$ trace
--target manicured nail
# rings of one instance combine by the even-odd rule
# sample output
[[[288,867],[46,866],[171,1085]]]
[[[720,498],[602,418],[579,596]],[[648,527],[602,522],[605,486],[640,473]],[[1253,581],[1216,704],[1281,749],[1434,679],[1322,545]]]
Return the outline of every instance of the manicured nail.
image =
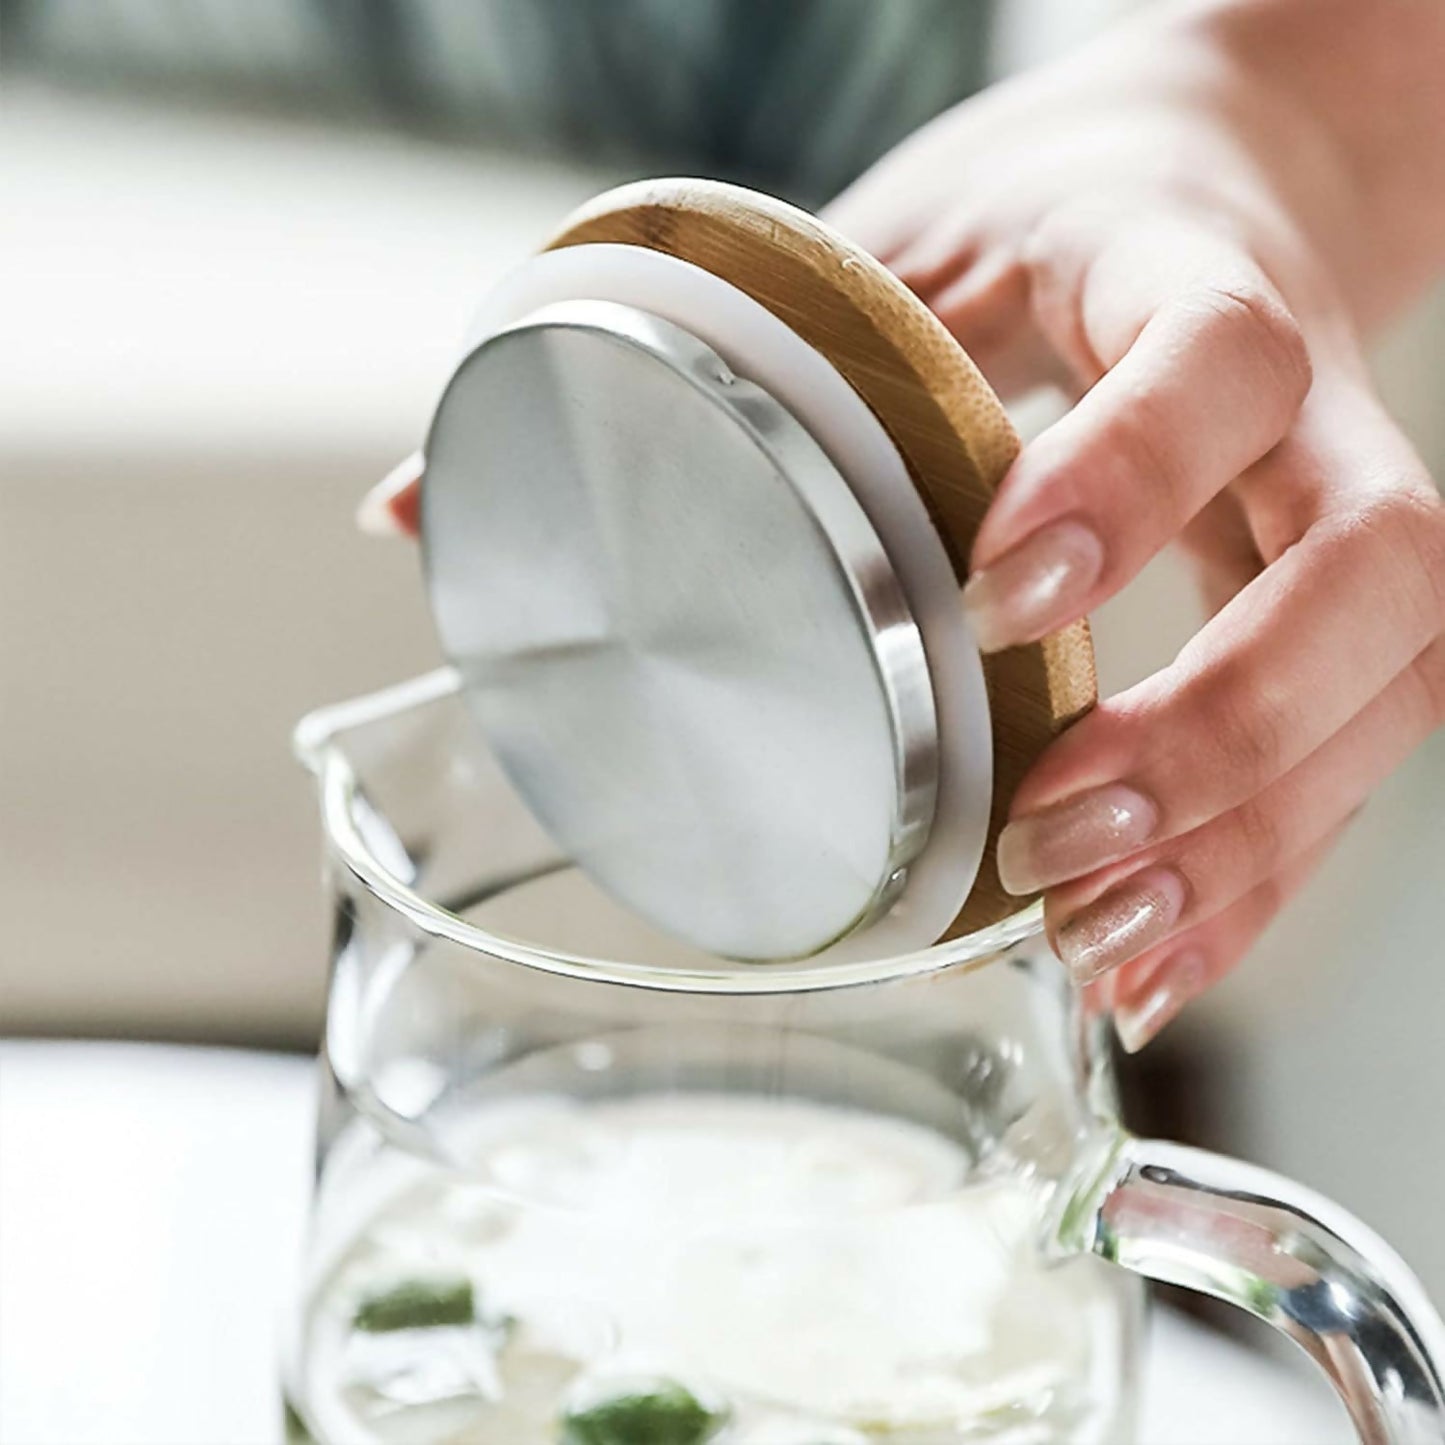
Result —
[[[1182,913],[1186,891],[1183,879],[1173,868],[1149,867],[1124,881],[1065,921],[1056,931],[1056,944],[1060,956],[1079,982],[1088,982],[1166,937]]]
[[[1123,1048],[1130,1054],[1136,1053],[1160,1033],[1204,988],[1206,969],[1204,956],[1196,950],[1186,950],[1154,962],[1142,980],[1131,980],[1131,989],[1127,997],[1115,1001],[1115,1030]]]
[[[996,857],[999,876],[1005,888],[1014,895],[1027,895],[1091,871],[1134,852],[1151,837],[1160,819],[1156,805],[1143,794],[1121,783],[1093,789],[1009,823],[999,836]]]
[[[1104,546],[1095,532],[1081,521],[1066,519],[1041,528],[990,565],[972,574],[963,590],[964,605],[980,650],[993,652],[1032,641],[1082,615],[1088,595],[1101,574],[1104,562]]]
[[[418,494],[416,489],[424,470],[424,455],[419,451],[407,457],[365,494],[357,510],[355,519],[357,528],[368,535],[382,537],[411,536],[417,533]]]

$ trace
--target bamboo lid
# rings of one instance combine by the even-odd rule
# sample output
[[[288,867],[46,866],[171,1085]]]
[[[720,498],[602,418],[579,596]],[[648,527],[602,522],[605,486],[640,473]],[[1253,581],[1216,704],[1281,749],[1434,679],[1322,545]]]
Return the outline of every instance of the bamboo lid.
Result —
[[[759,302],[826,358],[870,408],[898,449],[962,583],[969,551],[994,491],[1019,450],[1019,440],[999,400],[964,351],[926,307],[873,258],[815,218],[775,199],[720,183],[692,180],[657,180],[626,186],[602,195],[575,213],[549,242],[549,249],[604,243],[643,247],[699,266]],[[984,658],[994,748],[993,795],[984,855],[972,891],[944,937],[955,937],[1002,920],[1022,906],[998,882],[993,849],[1017,784],[1051,740],[1096,700],[1096,680],[1087,623],[1079,622],[1035,644]]]

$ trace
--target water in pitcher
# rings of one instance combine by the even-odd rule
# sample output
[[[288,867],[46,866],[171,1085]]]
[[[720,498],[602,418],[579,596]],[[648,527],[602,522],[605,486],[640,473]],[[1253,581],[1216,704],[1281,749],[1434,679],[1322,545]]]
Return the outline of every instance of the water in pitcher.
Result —
[[[1091,1258],[1050,1266],[1038,1256],[1039,1203],[1020,1174],[978,1169],[960,1144],[929,1127],[861,1110],[743,1095],[681,1093],[592,1101],[534,1098],[491,1106],[471,1116],[468,1172],[418,1174],[373,1212],[318,1281],[305,1314],[293,1405],[315,1436],[328,1442],[468,1442],[485,1445],[950,1445],[982,1441],[1027,1445],[1110,1439],[1132,1299],[1116,1274]]]

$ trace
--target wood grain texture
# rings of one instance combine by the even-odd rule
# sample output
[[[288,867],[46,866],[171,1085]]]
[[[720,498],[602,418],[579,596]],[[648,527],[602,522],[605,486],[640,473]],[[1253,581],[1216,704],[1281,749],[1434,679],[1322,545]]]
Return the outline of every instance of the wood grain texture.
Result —
[[[867,403],[892,437],[943,538],[959,579],[965,578],[968,553],[992,495],[1019,449],[1019,440],[998,398],[961,347],[923,304],[872,257],[807,213],[767,196],[715,182],[669,179],[637,183],[608,192],[576,212],[549,242],[548,249],[600,242],[639,245],[691,262],[724,279],[769,309],[830,361]],[[945,937],[954,937],[998,921],[1021,907],[998,883],[994,847],[1019,781],[1054,735],[1095,703],[1096,683],[1088,625],[1081,622],[1038,643],[984,659],[995,745],[994,788],[988,842],[975,887]]]

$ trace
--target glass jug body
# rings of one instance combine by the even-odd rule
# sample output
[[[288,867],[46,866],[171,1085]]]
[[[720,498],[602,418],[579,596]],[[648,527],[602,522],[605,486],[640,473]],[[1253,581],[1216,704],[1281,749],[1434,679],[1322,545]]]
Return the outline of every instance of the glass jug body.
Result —
[[[1127,1433],[1138,1282],[1090,1256],[1054,1263],[1043,1244],[1060,1184],[1112,1129],[1112,1092],[1092,1035],[1058,966],[1040,954],[1030,920],[955,950],[957,956],[824,971],[802,965],[741,970],[682,952],[614,908],[558,856],[516,802],[442,677],[387,705],[321,716],[302,737],[323,786],[334,931],[318,1193],[290,1384],[294,1412],[320,1440],[460,1439],[526,1445],[587,1438],[588,1417],[618,1398],[695,1399],[729,1442],[1117,1440]],[[414,908],[423,899],[455,922],[444,934]]]
[[[468,1441],[484,1445],[950,1445],[980,1441],[1081,1445],[1130,1439],[1141,1293],[1135,1270],[1231,1297],[1266,1317],[1292,1309],[1288,1288],[1271,1289],[1270,1219],[1254,1220],[1253,1259],[1221,1261],[1243,1236],[1211,1233],[1241,1200],[1190,1150],[1145,1157],[1119,1128],[1101,1033],[1040,941],[1037,913],[918,955],[863,964],[737,966],[690,954],[616,908],[546,839],[512,793],[443,673],[307,718],[297,746],[320,785],[334,925],[316,1203],[287,1377],[294,1435],[323,1442]],[[1394,1369],[1406,1428],[1433,1405],[1429,1306],[1411,1300]],[[1347,1354],[1334,1350],[1362,1401],[1350,1403],[1365,1439],[1440,1438],[1397,1429]],[[1335,1261],[1333,1233],[1304,1262]]]

